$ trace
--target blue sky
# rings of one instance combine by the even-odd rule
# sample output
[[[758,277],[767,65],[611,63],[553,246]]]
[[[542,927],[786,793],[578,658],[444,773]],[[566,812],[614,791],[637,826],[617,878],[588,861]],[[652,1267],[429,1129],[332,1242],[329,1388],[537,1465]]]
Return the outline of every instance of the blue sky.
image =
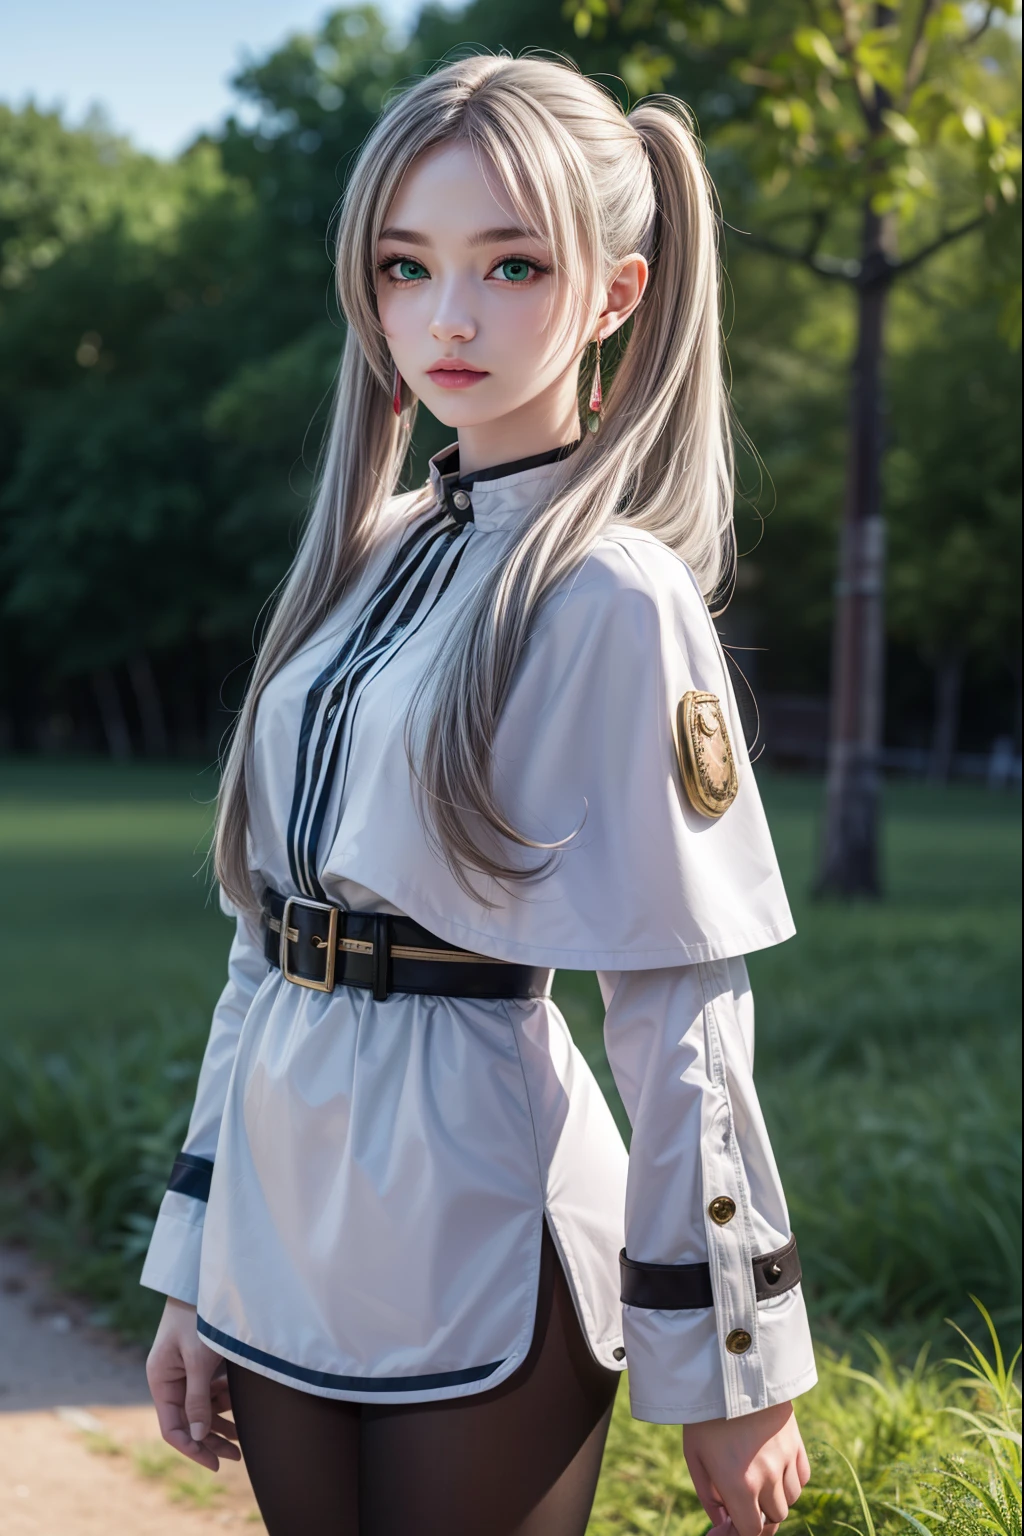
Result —
[[[248,55],[260,56],[291,32],[311,30],[334,6],[311,0],[174,0],[168,5],[131,0],[13,0],[4,9],[0,50],[0,100],[18,107],[32,97],[40,107],[62,106],[70,120],[79,121],[93,103],[102,105],[115,129],[128,133],[139,147],[163,155],[173,154],[187,143],[199,128],[215,125],[235,105],[229,79]],[[415,0],[385,0],[380,9],[399,25],[416,9]]]

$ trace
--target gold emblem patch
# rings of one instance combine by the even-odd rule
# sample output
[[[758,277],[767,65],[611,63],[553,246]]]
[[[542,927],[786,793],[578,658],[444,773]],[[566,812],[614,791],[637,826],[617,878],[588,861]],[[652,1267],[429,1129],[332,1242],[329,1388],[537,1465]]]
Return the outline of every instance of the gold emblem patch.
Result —
[[[735,761],[720,701],[713,693],[690,690],[682,696],[677,709],[677,748],[684,787],[693,809],[705,817],[718,818],[728,809],[738,793],[738,779]]]

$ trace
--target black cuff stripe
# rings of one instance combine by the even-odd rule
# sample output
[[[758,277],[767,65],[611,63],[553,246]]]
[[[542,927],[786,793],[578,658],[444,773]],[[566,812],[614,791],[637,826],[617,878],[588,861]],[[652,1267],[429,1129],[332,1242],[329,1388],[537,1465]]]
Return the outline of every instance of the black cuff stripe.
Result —
[[[208,1201],[212,1174],[214,1165],[212,1160],[184,1153],[180,1153],[175,1160],[167,1186],[169,1192],[180,1193],[204,1202]]]
[[[620,1254],[621,1302],[635,1307],[658,1310],[693,1310],[712,1307],[715,1302],[708,1262],[685,1265],[671,1265],[639,1262],[629,1259],[624,1250]],[[752,1264],[757,1301],[764,1300],[792,1289],[801,1281],[802,1274],[795,1236],[779,1250],[753,1257]]]

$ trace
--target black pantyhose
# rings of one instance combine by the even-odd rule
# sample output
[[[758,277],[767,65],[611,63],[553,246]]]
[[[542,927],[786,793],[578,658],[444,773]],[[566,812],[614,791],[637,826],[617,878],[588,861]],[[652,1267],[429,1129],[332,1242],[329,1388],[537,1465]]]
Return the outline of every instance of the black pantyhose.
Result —
[[[585,1536],[619,1376],[594,1362],[582,1333],[563,1271],[545,1228],[534,1339],[525,1361],[505,1383],[495,1389],[454,1401],[389,1407],[330,1401],[281,1384],[229,1362],[228,1372],[233,1410],[247,1467],[269,1536]]]

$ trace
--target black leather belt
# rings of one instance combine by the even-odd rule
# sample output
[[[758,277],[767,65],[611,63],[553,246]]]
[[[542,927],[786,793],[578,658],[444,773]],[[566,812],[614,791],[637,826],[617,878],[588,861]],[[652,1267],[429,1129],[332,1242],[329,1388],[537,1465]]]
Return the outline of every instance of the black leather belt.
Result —
[[[635,1307],[662,1310],[693,1310],[714,1306],[714,1298],[709,1264],[705,1262],[683,1265],[670,1265],[632,1261],[623,1250],[620,1255],[621,1302]],[[753,1257],[752,1261],[756,1298],[760,1301],[794,1288],[801,1280],[801,1267],[794,1235],[787,1244],[771,1253]]]
[[[287,897],[269,890],[265,904],[265,956],[292,984],[329,993],[342,984],[371,990],[375,999],[383,1002],[394,992],[487,999],[530,999],[549,995],[552,971],[502,961],[450,946],[407,916],[353,912],[303,897]]]

